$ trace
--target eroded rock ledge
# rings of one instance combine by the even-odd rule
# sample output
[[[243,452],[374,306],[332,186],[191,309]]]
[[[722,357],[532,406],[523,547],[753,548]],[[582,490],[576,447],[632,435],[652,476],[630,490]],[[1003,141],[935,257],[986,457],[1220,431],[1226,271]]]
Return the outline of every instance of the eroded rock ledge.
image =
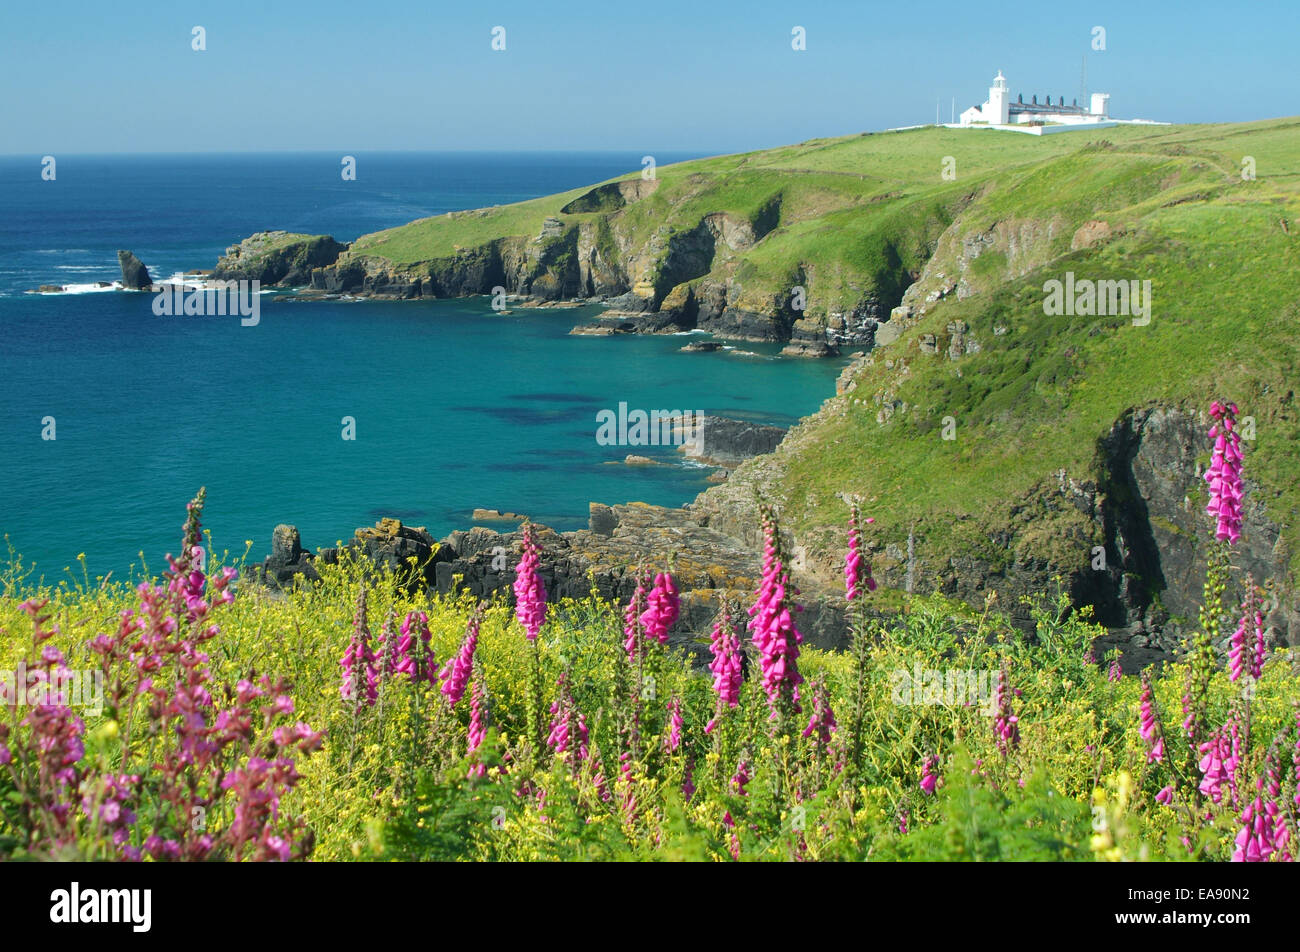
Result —
[[[670,642],[694,654],[707,644],[711,626],[724,598],[746,607],[752,600],[760,569],[759,556],[748,547],[710,528],[697,512],[633,503],[609,506],[592,502],[588,529],[559,533],[539,525],[537,537],[542,549],[540,569],[550,600],[585,597],[594,589],[600,596],[625,602],[634,594],[638,566],[657,570],[672,554],[674,571],[682,596],[682,615],[670,634]],[[275,588],[292,585],[298,575],[309,582],[319,579],[317,564],[331,564],[361,554],[396,571],[413,571],[412,585],[441,593],[465,590],[482,599],[500,597],[512,604],[512,585],[523,542],[520,531],[500,532],[480,527],[455,532],[437,541],[423,527],[409,527],[394,519],[383,519],[373,527],[361,528],[343,548],[325,548],[315,555],[303,548],[297,528],[285,524],[275,528],[271,554],[251,572],[252,580]],[[799,624],[807,642],[827,649],[846,644],[842,596],[809,578],[797,577],[805,610]]]

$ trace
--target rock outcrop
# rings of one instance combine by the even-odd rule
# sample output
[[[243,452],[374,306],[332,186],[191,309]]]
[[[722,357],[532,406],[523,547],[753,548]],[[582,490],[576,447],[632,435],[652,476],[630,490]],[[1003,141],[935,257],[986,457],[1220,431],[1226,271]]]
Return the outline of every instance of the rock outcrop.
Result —
[[[592,503],[589,529],[558,533],[544,526],[536,527],[541,550],[540,571],[550,600],[587,597],[593,589],[602,597],[626,602],[636,590],[638,569],[661,568],[672,553],[675,575],[682,597],[682,615],[670,634],[670,642],[692,654],[706,653],[712,623],[725,598],[737,606],[751,602],[761,564],[756,551],[709,528],[695,512],[636,503],[608,506]],[[324,548],[317,557],[303,551],[296,528],[282,525],[274,531],[272,554],[252,574],[253,580],[275,588],[294,584],[296,574],[310,582],[318,578],[314,563],[336,563],[361,553],[400,573],[412,586],[442,593],[466,591],[481,599],[513,601],[512,585],[522,549],[522,535],[518,530],[504,533],[481,527],[454,532],[436,543],[425,529],[408,527],[394,519],[382,519],[375,527],[359,529],[343,549]],[[802,604],[806,605],[799,624],[807,642],[825,648],[843,647],[846,638],[842,599],[836,591],[822,590],[813,578],[799,577]]]
[[[118,250],[117,254],[121,273],[121,280],[123,287],[132,290],[148,290],[152,285],[152,281],[147,268],[132,252],[125,250]]]
[[[1058,579],[1074,606],[1092,605],[1096,620],[1110,630],[1096,654],[1117,646],[1123,652],[1122,667],[1131,674],[1151,662],[1174,657],[1196,626],[1209,545],[1201,462],[1210,455],[1206,420],[1180,407],[1149,406],[1128,411],[1098,438],[1095,462],[1086,474],[1049,473],[1025,495],[1007,499],[1002,510],[957,519],[945,546],[931,546],[927,523],[897,527],[887,537],[868,543],[875,575],[886,587],[923,594],[937,591],[977,607],[994,594],[1001,609],[1028,632],[1034,630],[1032,616],[1019,599],[1057,590]],[[1289,575],[1290,556],[1280,531],[1261,503],[1263,493],[1248,477],[1243,540],[1233,551],[1233,577],[1224,604],[1239,603],[1246,574],[1275,591],[1264,618],[1269,646],[1300,645],[1300,601]],[[753,458],[732,471],[726,484],[705,490],[691,506],[701,521],[732,539],[758,546],[756,492],[769,496],[782,477],[784,462],[817,434],[818,416],[792,428],[775,454]],[[799,568],[830,588],[842,570],[842,529],[823,526],[794,535],[790,549],[801,556]],[[834,413],[855,391],[846,389],[821,412]],[[882,360],[880,353],[862,360]]]
[[[773,452],[787,433],[782,427],[761,425],[723,417],[704,415],[698,423],[699,430],[694,439],[681,447],[687,458],[721,467],[731,467],[753,457]]]
[[[287,233],[283,231],[259,232],[226,249],[210,276],[215,280],[257,280],[264,286],[276,285],[288,287],[311,285],[313,270],[333,265],[348,247],[329,236],[313,236]]]

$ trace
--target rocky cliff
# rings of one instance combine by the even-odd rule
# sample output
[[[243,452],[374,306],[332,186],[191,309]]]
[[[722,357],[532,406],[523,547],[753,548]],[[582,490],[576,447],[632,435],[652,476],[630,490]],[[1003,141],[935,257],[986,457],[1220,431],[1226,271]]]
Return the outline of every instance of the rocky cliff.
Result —
[[[228,248],[213,270],[211,277],[215,280],[257,280],[264,286],[298,287],[311,284],[314,270],[334,264],[348,247],[329,236],[313,236],[276,231],[257,233]]]
[[[750,548],[704,526],[693,512],[634,503],[610,506],[592,503],[588,529],[561,533],[539,526],[538,539],[542,549],[540,571],[550,600],[586,597],[593,589],[602,597],[626,602],[635,592],[638,569],[659,570],[670,553],[682,600],[681,617],[670,633],[671,643],[697,656],[707,645],[711,626],[724,598],[736,605],[749,603],[758,579],[759,559]],[[515,570],[521,553],[522,537],[519,531],[503,533],[481,527],[455,532],[437,542],[425,529],[405,526],[397,519],[383,519],[373,527],[361,528],[343,549],[325,548],[317,556],[303,549],[297,528],[283,524],[274,530],[272,552],[252,573],[253,580],[275,587],[290,586],[299,577],[310,582],[319,578],[318,563],[333,564],[363,553],[374,563],[410,575],[413,585],[441,593],[466,591],[482,599],[502,598],[510,604]],[[842,647],[845,635],[842,600],[807,577],[801,628],[810,643],[823,647]]]
[[[658,186],[627,180],[517,205],[431,219],[363,238],[311,277],[319,288],[406,296],[508,291],[544,298],[602,298],[611,308],[586,331],[608,333],[706,329],[720,335],[788,343],[792,352],[816,354],[851,345],[861,351],[822,410],[789,431],[772,453],[749,459],[682,513],[655,516],[656,526],[594,511],[589,536],[556,544],[558,551],[597,551],[616,530],[698,537],[704,547],[758,552],[756,498],[776,503],[808,591],[837,590],[848,496],[858,497],[876,522],[867,535],[877,573],[889,590],[945,593],[979,609],[990,598],[1030,628],[1025,599],[1062,588],[1076,608],[1089,606],[1124,652],[1126,670],[1173,652],[1196,619],[1208,535],[1202,474],[1208,458],[1206,407],[1215,398],[1237,401],[1261,430],[1246,448],[1248,503],[1244,542],[1233,550],[1232,601],[1248,574],[1269,587],[1268,639],[1300,644],[1296,575],[1300,562],[1300,417],[1293,372],[1300,359],[1300,303],[1290,276],[1300,272],[1300,231],[1290,224],[1300,203],[1300,121],[1282,120],[1222,128],[1117,128],[1095,143],[1082,133],[1041,139],[933,130],[832,140],[660,169]],[[1067,313],[1047,308],[1046,289],[1066,277],[1081,287],[1149,288],[1146,311],[1083,297]],[[1244,149],[1276,150],[1276,174],[1243,181],[1237,161]],[[955,182],[925,172],[932,157],[952,154],[964,172]],[[473,577],[488,581],[461,539],[446,546]],[[574,579],[590,562],[572,562]]]

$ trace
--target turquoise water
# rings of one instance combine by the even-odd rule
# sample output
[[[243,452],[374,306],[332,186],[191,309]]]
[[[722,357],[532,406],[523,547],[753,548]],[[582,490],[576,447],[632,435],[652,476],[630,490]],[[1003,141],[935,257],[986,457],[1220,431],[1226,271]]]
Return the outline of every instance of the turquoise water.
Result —
[[[50,580],[84,551],[92,574],[126,573],[142,552],[154,570],[175,547],[185,503],[200,485],[208,487],[207,525],[215,548],[262,558],[277,522],[297,524],[308,547],[326,546],[385,515],[441,533],[468,525],[473,507],[513,510],[560,529],[585,526],[588,502],[642,501],[678,506],[705,488],[708,470],[686,464],[672,450],[598,445],[596,413],[625,401],[631,408],[695,410],[764,422],[792,423],[831,394],[840,363],[777,359],[775,347],[746,344],[715,354],[682,354],[687,337],[574,337],[568,330],[600,308],[491,310],[487,297],[444,301],[402,302],[262,300],[260,323],[244,328],[237,317],[157,317],[149,294],[116,292],[37,296],[20,293],[36,283],[107,280],[116,277],[115,247],[133,247],[149,265],[161,258],[176,268],[209,267],[230,236],[206,237],[203,221],[166,221],[151,229],[146,215],[126,237],[104,217],[98,244],[55,217],[41,221],[39,202],[27,209],[26,239],[11,217],[0,239],[4,268],[0,278],[0,532]],[[399,180],[383,184],[397,220],[440,211],[467,195],[405,195]],[[590,159],[567,171],[564,160],[533,186],[539,195],[599,177]],[[342,210],[339,227],[325,227],[326,207],[311,230],[344,235],[389,224],[382,201],[370,217]],[[492,165],[479,162],[473,205],[492,194]],[[613,465],[629,453],[656,456],[667,465],[648,467]],[[89,227],[98,213],[82,204],[75,220]],[[55,418],[56,440],[41,439],[44,418]],[[355,419],[355,440],[343,440],[344,417]],[[523,197],[501,184],[502,198]],[[289,208],[283,223],[296,228]]]

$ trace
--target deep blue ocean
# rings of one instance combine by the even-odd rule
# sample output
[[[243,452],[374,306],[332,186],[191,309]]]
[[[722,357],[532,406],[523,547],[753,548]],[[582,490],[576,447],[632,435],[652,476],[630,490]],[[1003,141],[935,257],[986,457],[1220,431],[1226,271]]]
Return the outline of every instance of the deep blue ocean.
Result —
[[[245,328],[237,317],[158,317],[152,311],[153,294],[116,291],[39,295],[24,293],[40,284],[85,285],[120,278],[116,249],[131,249],[157,278],[213,265],[225,248],[256,231],[272,229],[331,234],[343,241],[419,217],[536,197],[640,170],[638,154],[357,154],[357,180],[342,181],[338,154],[58,156],[55,181],[42,180],[40,156],[0,157],[0,534],[50,582],[85,552],[91,575],[128,575],[143,555],[154,572],[177,546],[185,504],[201,484],[209,490],[205,520],[215,550],[263,559],[276,523],[295,523],[310,549],[348,538],[353,529],[390,515],[440,534],[469,525],[473,507],[514,510],[561,530],[584,526],[590,501],[681,505],[705,488],[708,470],[682,463],[673,451],[598,445],[595,413],[619,407],[694,410],[765,422],[791,424],[830,396],[842,362],[776,358],[777,347],[744,343],[714,354],[681,354],[686,337],[572,337],[568,331],[600,308],[492,312],[488,298],[407,302],[272,302],[263,298],[259,325]],[[670,463],[648,468],[606,464],[634,452]],[[343,417],[355,418],[355,441],[342,439]],[[691,156],[659,156],[661,164]]]

